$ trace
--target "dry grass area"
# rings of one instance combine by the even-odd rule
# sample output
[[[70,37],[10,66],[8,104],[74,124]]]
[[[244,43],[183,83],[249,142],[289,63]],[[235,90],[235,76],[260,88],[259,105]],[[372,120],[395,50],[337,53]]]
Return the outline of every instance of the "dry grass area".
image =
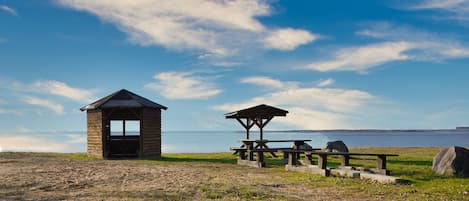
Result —
[[[61,154],[33,153],[0,153],[0,200],[93,200],[97,199],[114,200],[126,199],[131,200],[204,200],[211,199],[234,200],[249,200],[254,199],[267,200],[375,200],[359,192],[350,193],[336,186],[313,188],[305,184],[286,180],[290,173],[277,168],[256,169],[225,163],[188,161],[190,162],[172,161],[103,160],[80,159]]]
[[[390,157],[387,163],[392,175],[407,179],[409,183],[397,185],[385,185],[369,183],[361,180],[346,178],[325,177],[304,173],[285,171],[279,159],[267,158],[268,168],[260,169],[236,165],[236,156],[229,153],[187,154],[168,154],[159,160],[99,160],[87,157],[83,154],[29,153],[0,153],[0,200],[195,200],[381,200],[469,200],[469,178],[435,175],[431,170],[432,158],[441,148],[352,148],[353,152],[376,153],[398,153],[400,157]],[[372,158],[354,158],[350,162],[355,166],[374,167],[376,161]],[[330,165],[338,165],[339,158],[331,158]]]

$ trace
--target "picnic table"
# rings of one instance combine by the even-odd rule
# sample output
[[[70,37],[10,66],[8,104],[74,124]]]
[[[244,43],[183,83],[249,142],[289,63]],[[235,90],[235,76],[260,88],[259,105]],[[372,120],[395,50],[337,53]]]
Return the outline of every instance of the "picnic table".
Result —
[[[309,151],[320,150],[318,149],[300,149],[302,145],[312,140],[303,139],[281,140],[258,140],[244,139],[240,141],[244,144],[237,148],[231,148],[231,150],[236,151],[239,155],[238,160],[238,164],[251,166],[256,167],[265,167],[264,156],[264,152],[271,153],[273,157],[276,157],[275,152],[286,150],[298,150]],[[272,148],[267,145],[269,143],[280,143],[283,142],[293,142],[293,146],[291,147],[276,148]],[[284,155],[285,158],[288,155]]]
[[[373,172],[384,175],[389,175],[389,170],[387,170],[387,157],[392,156],[400,156],[396,154],[374,153],[362,153],[340,152],[320,152],[300,150],[282,150],[284,154],[288,154],[288,162],[287,166],[296,166],[300,164],[298,164],[299,154],[304,153],[305,155],[305,162],[308,166],[313,164],[312,155],[318,155],[318,165],[317,163],[318,169],[324,170],[324,175],[328,177],[329,171],[327,165],[327,156],[334,155],[341,156],[342,160],[341,161],[341,166],[344,167],[349,166],[350,156],[376,156],[376,168]]]

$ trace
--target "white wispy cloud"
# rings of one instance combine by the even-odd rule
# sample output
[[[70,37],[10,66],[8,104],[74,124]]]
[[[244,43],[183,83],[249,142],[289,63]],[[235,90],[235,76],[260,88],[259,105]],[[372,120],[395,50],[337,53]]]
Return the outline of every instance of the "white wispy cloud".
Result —
[[[277,121],[290,125],[306,129],[322,129],[343,128],[352,126],[347,123],[348,119],[353,118],[352,114],[358,111],[366,103],[374,101],[376,97],[366,92],[358,90],[331,88],[302,87],[298,86],[292,88],[287,82],[277,81],[266,85],[276,86],[276,90],[260,95],[249,100],[238,103],[227,103],[214,106],[213,109],[229,112],[261,104],[267,104],[290,110],[287,118],[281,118]],[[255,82],[244,82],[258,85],[262,82],[257,81]],[[266,81],[269,78],[264,77]]]
[[[155,75],[154,78],[157,82],[150,83],[145,85],[145,87],[154,90],[158,92],[165,97],[169,99],[205,99],[219,94],[223,91],[217,88],[208,78],[194,75],[190,72],[163,72]]]
[[[33,105],[34,105],[48,109],[56,113],[57,114],[64,114],[64,109],[63,105],[60,104],[46,99],[42,99],[40,98],[27,96],[22,99],[22,101],[28,104]]]
[[[85,89],[81,88],[73,87],[63,82],[52,80],[39,80],[29,84],[27,84],[16,81],[11,82],[11,84],[7,83],[2,87],[17,91],[26,92],[30,92],[42,94],[48,94],[62,97],[66,98],[83,103],[87,103],[95,99],[95,93],[98,91],[94,89]]]
[[[449,19],[461,21],[465,21],[465,22],[469,21],[469,0],[443,0],[445,1],[439,0],[422,0],[417,3],[405,6],[406,9],[415,10],[437,10],[441,11],[446,12],[446,16],[442,17],[445,19]]]
[[[18,116],[20,116],[24,114],[23,111],[15,109],[5,108],[0,108],[0,114],[12,114]]]
[[[12,8],[8,6],[4,5],[0,5],[0,11],[3,11],[15,16],[18,16],[18,14],[15,9]]]
[[[263,40],[265,47],[274,49],[283,50],[295,50],[298,46],[302,45],[307,44],[319,38],[317,35],[314,35],[307,31],[289,28],[274,30]]]
[[[95,94],[97,90],[93,89],[85,89],[73,87],[63,82],[51,80],[40,80],[29,83],[25,83],[13,80],[5,79],[0,79],[0,89],[7,91],[14,98],[19,101],[5,103],[2,109],[0,107],[0,114],[11,114],[19,116],[26,114],[35,113],[40,115],[45,113],[44,112],[47,108],[47,112],[52,111],[53,113],[61,115],[66,113],[63,102],[63,98],[83,103],[88,103],[95,99]],[[37,106],[38,107],[24,107],[25,104]]]
[[[347,121],[351,117],[341,113],[326,111],[328,112],[318,110],[301,107],[290,107],[288,109],[289,113],[286,118],[279,119],[280,121],[298,128],[307,129],[328,129],[347,128],[354,127]]]
[[[30,85],[38,91],[55,95],[60,96],[74,100],[83,102],[87,102],[91,101],[96,91],[97,90],[89,89],[83,89],[72,87],[67,84],[66,83],[52,80],[46,80],[42,81],[37,81]]]
[[[455,39],[451,36],[446,36],[442,33],[434,33],[409,26],[399,26],[386,22],[380,22],[378,23],[371,23],[367,25],[371,28],[362,29],[356,33],[359,35],[378,39],[396,41],[406,41],[413,44],[412,53],[407,53],[411,59],[420,60],[441,60],[457,58],[469,57],[469,48],[466,47],[469,45]]]
[[[338,49],[327,59],[312,62],[302,68],[324,72],[329,71],[348,71],[365,72],[369,69],[391,62],[398,61],[412,60],[421,61],[435,61],[439,62],[450,59],[465,58],[469,57],[469,49],[466,44],[460,41],[447,37],[440,33],[433,33],[408,26],[398,26],[385,22],[378,23],[369,23],[367,28],[362,29],[356,32],[357,35],[381,40],[383,41],[369,44],[351,47],[343,47]]]
[[[443,0],[445,1],[437,0],[423,0],[416,4],[408,7],[415,9],[450,9],[469,3],[469,1],[465,0]]]
[[[272,14],[272,9],[268,2],[263,0],[208,1],[204,0],[174,0],[170,1],[162,0],[101,1],[89,0],[57,0],[61,5],[94,14],[104,21],[116,24],[119,29],[127,34],[131,42],[143,45],[160,45],[170,49],[181,50],[192,49],[205,51],[204,57],[218,57],[236,54],[241,49],[247,46],[255,48],[257,43],[261,43],[266,36],[272,40],[267,40],[268,48],[287,50],[293,49],[300,45],[308,43],[314,39],[314,35],[305,30],[287,29],[271,30],[265,26],[256,18],[262,16],[268,16]]]
[[[248,77],[241,79],[241,83],[245,83],[257,85],[275,89],[295,88],[298,86],[298,83],[294,82],[283,82],[279,80],[273,79],[269,77],[263,76],[251,76],[253,77]]]
[[[318,84],[319,87],[325,87],[331,85],[335,83],[335,80],[331,78],[330,78],[323,80],[321,79]]]
[[[313,62],[303,68],[324,72],[329,71],[354,71],[363,72],[368,69],[389,62],[410,59],[409,55],[405,54],[405,52],[414,48],[414,44],[410,42],[400,41],[396,42],[385,42],[367,45],[363,46],[342,48],[335,53],[331,59],[323,61]]]

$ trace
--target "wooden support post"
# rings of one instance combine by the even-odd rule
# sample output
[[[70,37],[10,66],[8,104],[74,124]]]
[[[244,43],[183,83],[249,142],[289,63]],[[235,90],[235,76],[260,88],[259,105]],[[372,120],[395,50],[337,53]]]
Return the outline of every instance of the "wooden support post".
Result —
[[[378,155],[377,158],[377,169],[380,170],[386,169],[386,155]]]
[[[299,147],[304,144],[304,141],[295,141],[293,147],[293,149],[297,150],[301,148]],[[299,161],[300,159],[300,153],[297,153],[297,156],[296,156]]]
[[[319,154],[318,157],[319,155],[318,160],[318,165],[320,169],[327,169],[327,155],[325,154]]]
[[[289,152],[288,155],[289,156],[288,159],[288,165],[297,165],[297,160],[296,153],[292,152]]]
[[[246,133],[246,139],[249,139],[250,137],[250,130],[249,123],[250,125],[250,121],[249,117],[246,121],[246,127],[245,125]]]
[[[246,160],[246,152],[244,151],[239,151],[239,159],[244,160]]]
[[[256,161],[260,164],[264,162],[264,153],[262,151],[258,151],[257,154]]]
[[[260,127],[259,125],[260,133],[260,140],[263,141],[263,128],[264,126],[262,122],[262,119],[260,119]]]
[[[264,127],[273,117],[270,118],[266,120],[268,121],[265,122],[264,123],[262,118],[257,118],[253,119],[253,122],[258,126],[260,133],[260,139],[262,142],[263,138],[263,129]]]
[[[348,155],[342,155],[341,166],[349,166],[349,162],[350,156]]]
[[[248,160],[250,161],[254,161],[254,152],[251,150],[249,150],[247,151],[248,155]]]

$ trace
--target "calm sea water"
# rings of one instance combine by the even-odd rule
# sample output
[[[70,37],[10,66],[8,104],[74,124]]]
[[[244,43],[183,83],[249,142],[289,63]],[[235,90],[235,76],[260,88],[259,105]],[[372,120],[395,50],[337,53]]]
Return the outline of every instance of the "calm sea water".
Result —
[[[414,132],[390,131],[366,131],[362,132],[354,131],[343,131],[311,132],[264,132],[264,139],[274,140],[295,139],[308,139],[313,140],[308,143],[314,147],[324,148],[328,141],[341,140],[351,147],[361,147],[365,146],[370,147],[426,147],[437,146],[441,147],[448,146],[462,146],[469,147],[469,131],[418,131]],[[187,132],[168,131],[163,133],[162,138],[163,152],[170,153],[187,153],[210,152],[224,152],[229,151],[229,146],[240,146],[240,140],[245,138],[245,132],[208,131],[200,132],[193,131]],[[288,147],[292,145],[291,143],[271,143],[270,147]],[[251,133],[251,139],[257,139],[259,134],[258,133]]]
[[[365,131],[361,132],[353,131],[338,131],[316,132],[307,131],[301,132],[264,132],[264,139],[274,140],[301,139],[313,140],[308,144],[318,148],[323,148],[328,141],[341,140],[351,147],[425,147],[436,146],[440,147],[455,146],[460,146],[469,147],[469,130],[449,130],[447,131],[423,131],[413,132],[391,131]],[[225,131],[168,131],[162,133],[162,148],[164,153],[192,153],[215,152],[228,152],[230,146],[238,146],[241,144],[240,140],[245,138],[245,132]],[[14,134],[6,133],[0,133],[0,151],[36,151],[59,152],[86,152],[86,132],[83,131],[79,132],[44,132],[40,133],[36,132]],[[269,147],[290,147],[293,143],[270,143]],[[252,130],[251,139],[258,139],[258,133]]]

